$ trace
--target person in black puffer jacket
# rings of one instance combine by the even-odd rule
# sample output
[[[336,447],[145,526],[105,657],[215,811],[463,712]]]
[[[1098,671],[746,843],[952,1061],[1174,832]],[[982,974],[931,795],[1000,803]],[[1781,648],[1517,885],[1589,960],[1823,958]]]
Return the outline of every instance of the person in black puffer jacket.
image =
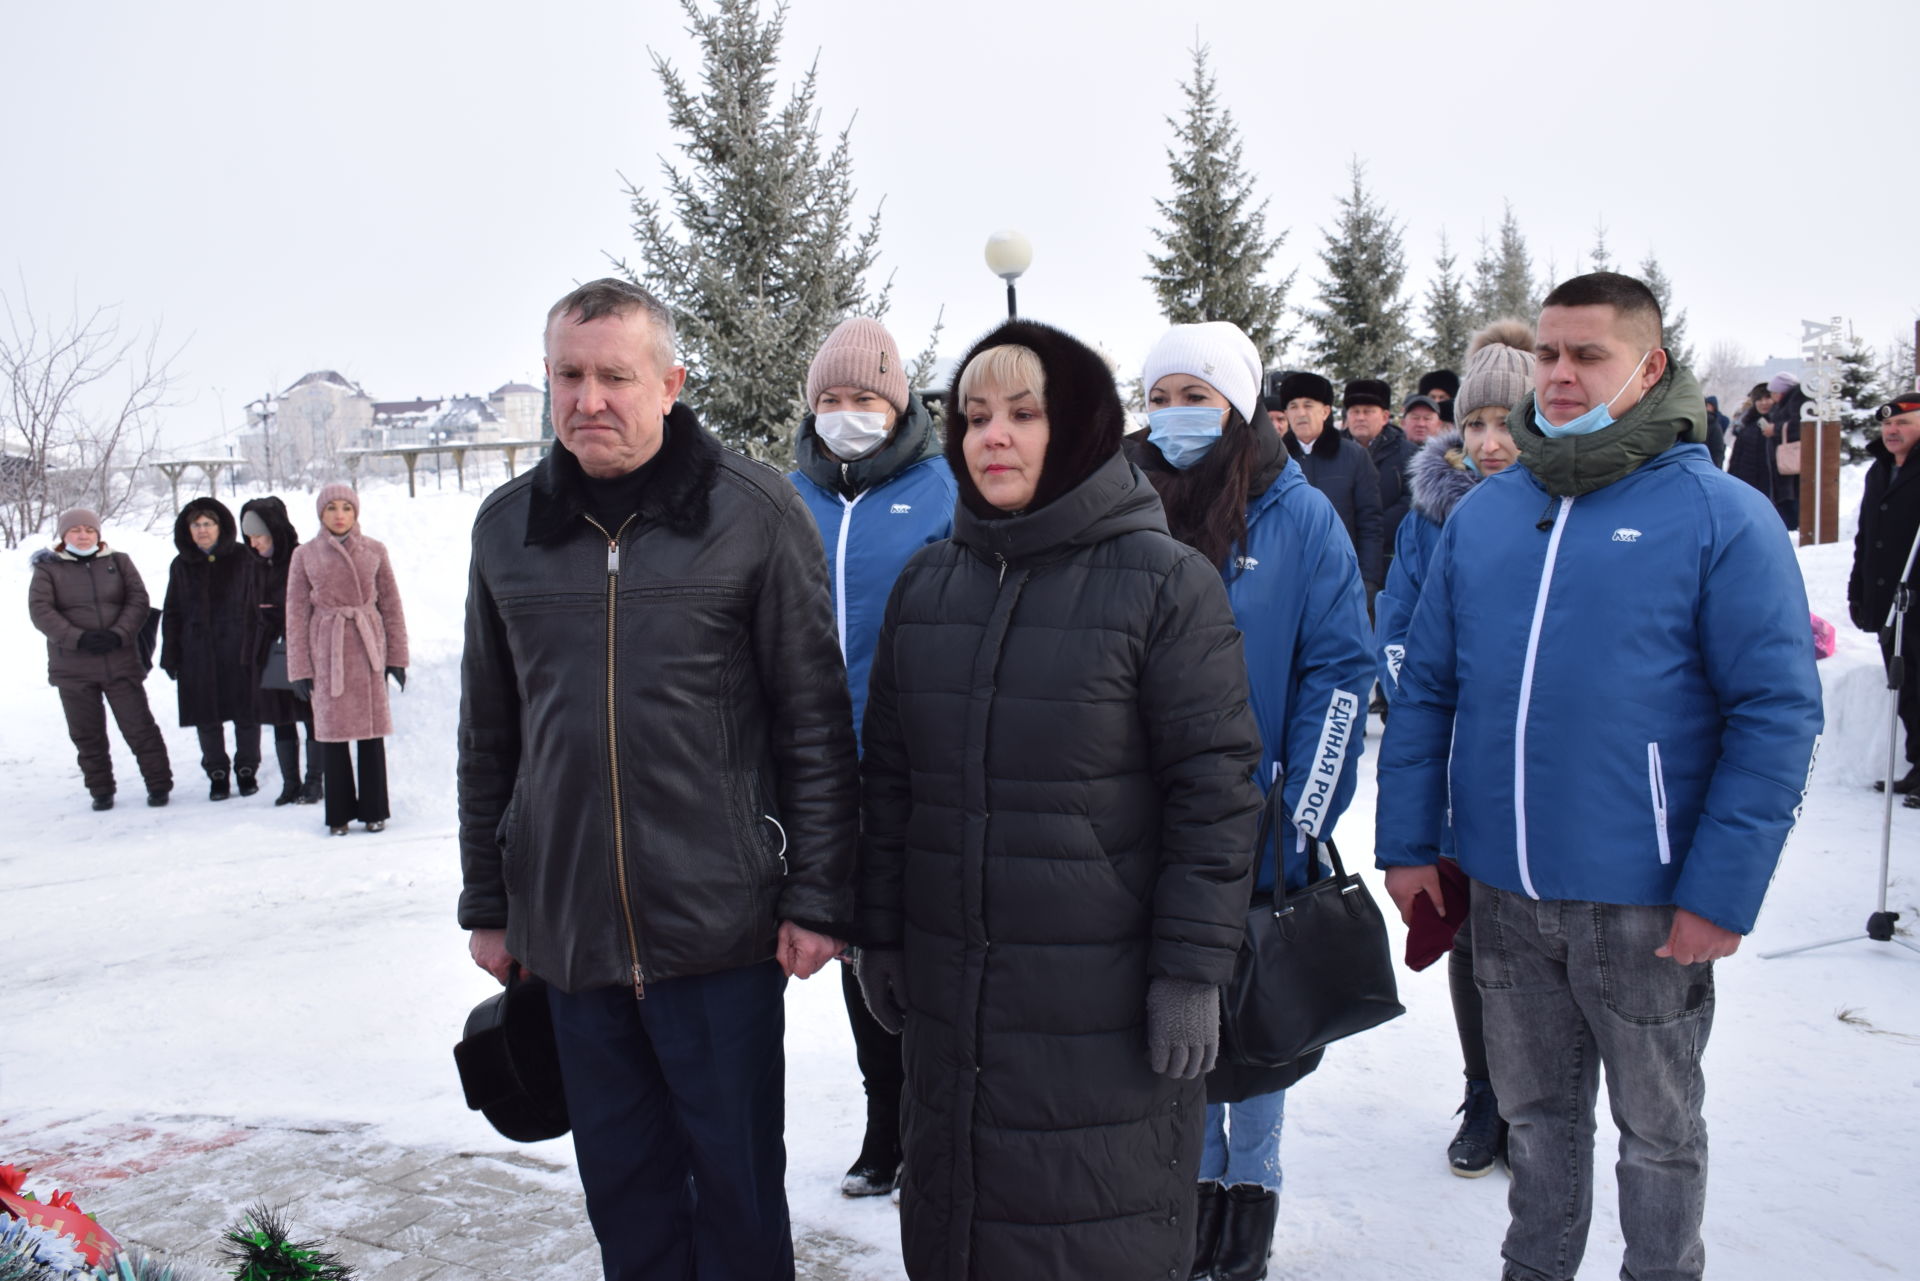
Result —
[[[861,985],[877,1018],[905,1029],[903,1247],[910,1278],[1185,1278],[1189,1263],[1205,1101],[1201,1077],[1218,1053],[1218,988],[1231,976],[1250,893],[1260,794],[1252,775],[1261,756],[1240,638],[1218,568],[1170,537],[1155,489],[1120,453],[1125,416],[1106,361],[1067,334],[1029,321],[1009,321],[980,341],[961,363],[945,444],[960,492],[953,537],[917,552],[894,587],[875,655],[865,722]]]
[[[1898,394],[1876,411],[1881,435],[1866,446],[1872,460],[1865,481],[1848,590],[1849,615],[1856,628],[1878,635],[1884,659],[1892,660],[1895,597],[1904,572],[1910,589],[1920,595],[1920,564],[1908,565],[1920,527],[1920,392]],[[1897,715],[1904,729],[1906,772],[1892,783],[1895,791],[1904,794],[1907,807],[1920,808],[1920,609],[1909,608],[1901,637],[1906,673],[1896,698]],[[1886,779],[1875,784],[1884,790]]]
[[[241,508],[241,531],[255,555],[249,566],[244,654],[252,669],[255,712],[260,724],[273,726],[276,752],[283,785],[274,805],[317,803],[323,796],[321,757],[314,735],[312,704],[287,689],[262,687],[261,680],[275,643],[284,639],[286,597],[290,560],[300,541],[281,498],[270,496],[247,501]],[[300,769],[299,726],[306,731],[308,765],[303,782]],[[285,677],[283,648],[279,675]]]
[[[260,759],[260,726],[254,706],[255,670],[244,660],[247,578],[252,554],[236,540],[237,529],[231,510],[211,496],[191,499],[176,518],[174,540],[179,552],[172,564],[163,611],[160,666],[177,684],[180,724],[197,730],[212,801],[227,800],[233,779],[243,797],[258,791],[256,775]],[[234,750],[230,758],[225,745],[224,723],[234,722]]]
[[[1794,375],[1783,373],[1774,376],[1768,383],[1769,390],[1775,397],[1775,403],[1767,415],[1776,467],[1772,498],[1784,523],[1791,532],[1800,528],[1801,475],[1779,472],[1777,460],[1780,446],[1800,442],[1803,409],[1811,400]]]
[[[1774,403],[1774,398],[1764,382],[1754,387],[1737,419],[1727,469],[1732,476],[1745,482],[1771,499],[1775,481],[1774,442],[1767,432],[1770,427],[1767,416]]]

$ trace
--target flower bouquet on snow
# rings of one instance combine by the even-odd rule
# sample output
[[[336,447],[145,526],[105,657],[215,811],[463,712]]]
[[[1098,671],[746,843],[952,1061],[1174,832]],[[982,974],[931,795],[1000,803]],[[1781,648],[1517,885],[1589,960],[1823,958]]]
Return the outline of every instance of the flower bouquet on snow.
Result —
[[[53,1191],[44,1202],[25,1189],[26,1169],[0,1163],[0,1245],[0,1281],[62,1281],[70,1277],[92,1281],[98,1269],[111,1265],[121,1248],[110,1234],[76,1205],[70,1192]]]

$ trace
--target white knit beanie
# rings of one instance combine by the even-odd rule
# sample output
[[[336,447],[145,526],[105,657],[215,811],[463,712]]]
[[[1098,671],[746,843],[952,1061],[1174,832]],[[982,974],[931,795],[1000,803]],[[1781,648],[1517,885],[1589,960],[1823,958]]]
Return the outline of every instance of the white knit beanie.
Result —
[[[1149,392],[1158,380],[1170,374],[1186,374],[1200,378],[1221,393],[1246,421],[1254,423],[1264,370],[1257,351],[1249,337],[1234,323],[1217,321],[1172,326],[1161,338],[1146,357],[1142,375],[1142,391]]]

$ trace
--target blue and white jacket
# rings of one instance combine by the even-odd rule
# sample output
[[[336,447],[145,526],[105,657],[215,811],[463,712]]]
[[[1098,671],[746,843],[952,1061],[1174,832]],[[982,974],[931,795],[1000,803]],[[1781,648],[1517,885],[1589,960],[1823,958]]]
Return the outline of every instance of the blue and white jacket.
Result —
[[[948,538],[958,491],[929,412],[917,395],[910,395],[908,411],[890,439],[875,455],[846,464],[832,458],[819,444],[810,414],[803,422],[795,441],[796,470],[788,476],[816,520],[830,565],[836,621],[848,678],[856,741],[862,728],[872,658],[893,584],[912,555],[925,545]]]
[[[1390,702],[1397,693],[1399,667],[1405,653],[1405,635],[1441,531],[1449,515],[1482,476],[1467,465],[1460,431],[1450,428],[1419,446],[1405,473],[1413,517],[1400,523],[1385,587],[1374,599],[1374,646],[1380,686]]]
[[[1459,503],[1441,531],[1412,617],[1382,753],[1376,858],[1381,866],[1430,864],[1437,857],[1450,799],[1461,867],[1478,881],[1540,899],[1676,905],[1741,934],[1750,930],[1801,803],[1823,718],[1805,592],[1793,550],[1767,500],[1713,466],[1704,446],[1673,442],[1674,396],[1700,410],[1698,388],[1683,372],[1658,386],[1629,416],[1669,403],[1647,460],[1598,488],[1550,494],[1522,443],[1523,463],[1482,481]],[[1554,466],[1618,446],[1625,417],[1610,436],[1551,442]],[[1531,396],[1513,414],[1530,433]]]
[[[1247,543],[1223,574],[1236,622],[1243,633],[1252,705],[1264,744],[1260,780],[1264,791],[1280,781],[1285,809],[1299,835],[1286,834],[1288,883],[1296,888],[1309,878],[1303,836],[1328,839],[1352,798],[1373,671],[1368,642],[1365,594],[1352,544],[1330,500],[1308,483],[1297,463],[1288,458],[1276,478],[1249,503]],[[1270,890],[1277,877],[1271,848],[1258,871],[1257,888]]]

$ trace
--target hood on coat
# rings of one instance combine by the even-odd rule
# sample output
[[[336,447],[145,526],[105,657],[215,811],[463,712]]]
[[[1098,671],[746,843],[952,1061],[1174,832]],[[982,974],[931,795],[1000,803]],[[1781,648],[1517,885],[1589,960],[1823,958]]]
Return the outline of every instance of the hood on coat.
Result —
[[[276,496],[269,496],[249,500],[243,504],[240,514],[242,521],[248,513],[256,514],[267,527],[272,538],[274,550],[270,561],[277,566],[287,565],[300,539],[290,520],[284,502]]]
[[[29,559],[30,568],[58,561],[77,563],[89,561],[103,561],[115,554],[110,546],[103,541],[97,544],[97,550],[91,556],[81,557],[62,547],[40,548],[33,552]]]
[[[1683,441],[1704,441],[1706,410],[1700,388],[1691,372],[1672,360],[1658,382],[1614,424],[1593,434],[1549,439],[1534,423],[1535,394],[1529,391],[1512,410],[1508,426],[1519,453],[1519,464],[1527,468],[1550,495],[1578,497],[1612,484]]]
[[[874,454],[844,464],[825,449],[814,430],[815,414],[806,414],[795,436],[795,468],[823,489],[849,499],[882,484],[916,463],[941,455],[943,445],[928,407],[917,393],[909,392],[907,410],[901,415],[891,436]]]
[[[999,556],[1015,562],[1031,562],[1078,547],[1095,544],[1125,533],[1148,530],[1166,533],[1168,529],[1160,500],[1149,479],[1120,452],[1115,452],[1092,475],[1050,504],[1011,516],[999,514],[983,519],[964,503],[956,507],[952,539],[987,556]]]
[[[1413,508],[1436,525],[1443,525],[1457,504],[1483,477],[1468,466],[1461,431],[1450,428],[1432,437],[1419,448],[1408,468]]]
[[[236,520],[231,511],[215,497],[201,496],[190,500],[181,510],[176,519],[174,530],[174,542],[180,554],[191,559],[219,558],[229,554],[238,548]],[[212,513],[219,524],[219,537],[211,552],[202,552],[193,542],[189,529],[191,522],[201,513]]]
[[[718,471],[723,446],[700,425],[692,410],[682,401],[675,403],[665,421],[664,441],[652,462],[655,470],[641,497],[637,520],[657,520],[679,534],[699,534],[709,522],[711,488]],[[551,542],[572,535],[589,510],[583,472],[577,460],[556,436],[550,443],[548,453],[531,474],[525,543],[529,545]]]
[[[991,348],[1006,345],[1022,346],[1036,353],[1046,376],[1044,403],[1050,430],[1041,476],[1027,514],[1036,513],[1106,468],[1119,455],[1128,420],[1109,365],[1096,351],[1056,327],[1025,320],[1009,320],[978,340],[955,366],[954,384],[947,399],[945,452],[959,489],[962,506],[984,521],[1009,518],[983,498],[970,475],[963,452],[967,415],[958,400],[959,377],[976,356]]]

